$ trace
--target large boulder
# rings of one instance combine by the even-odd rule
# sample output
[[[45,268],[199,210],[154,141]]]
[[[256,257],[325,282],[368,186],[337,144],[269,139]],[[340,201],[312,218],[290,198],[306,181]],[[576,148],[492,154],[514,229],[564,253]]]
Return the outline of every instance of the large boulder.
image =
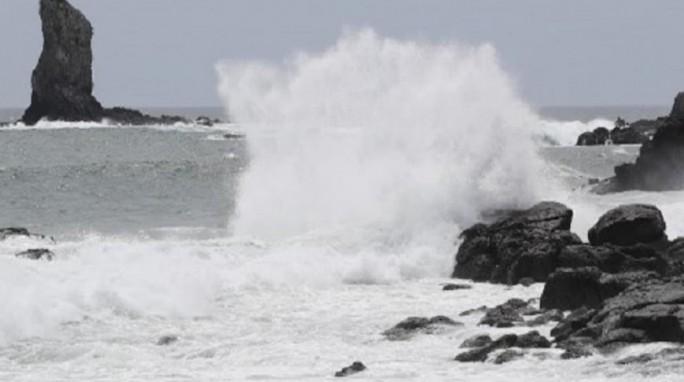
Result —
[[[539,306],[543,309],[574,310],[582,307],[597,308],[601,306],[604,301],[619,294],[630,286],[639,283],[658,278],[658,274],[654,272],[642,271],[623,273],[614,275],[603,273],[596,267],[587,267],[574,269],[560,269],[553,273],[545,285]]]
[[[43,119],[73,121],[95,121],[103,118],[103,108],[93,95],[92,64],[93,57],[91,46],[93,31],[92,25],[81,12],[73,7],[65,0],[40,0],[40,13],[44,43],[42,52],[37,65],[32,74],[32,89],[31,104],[22,117],[24,123],[32,125]]]
[[[650,205],[638,204],[620,206],[611,210],[604,214],[594,226],[590,229],[588,235],[591,245],[613,244],[622,246],[626,246],[641,243],[652,243],[666,241],[665,231],[666,225],[661,212],[657,207]]]
[[[527,210],[516,211],[490,225],[478,224],[464,231],[461,235],[463,241],[457,253],[453,277],[498,283],[515,284],[525,277],[542,283],[557,268],[557,257],[565,246],[582,242],[569,231],[573,214],[572,210],[562,204],[554,202],[542,202]]]

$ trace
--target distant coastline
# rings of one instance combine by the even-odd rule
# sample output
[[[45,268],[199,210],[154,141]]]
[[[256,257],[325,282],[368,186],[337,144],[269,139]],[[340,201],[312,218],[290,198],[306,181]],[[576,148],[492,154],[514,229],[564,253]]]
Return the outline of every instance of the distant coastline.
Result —
[[[225,119],[224,109],[220,107],[137,107],[135,108],[141,111],[153,115],[160,115],[164,114],[173,115],[179,115],[189,119],[193,120],[201,116],[206,116],[210,118]],[[14,122],[20,119],[24,111],[24,108],[0,108],[0,122]]]

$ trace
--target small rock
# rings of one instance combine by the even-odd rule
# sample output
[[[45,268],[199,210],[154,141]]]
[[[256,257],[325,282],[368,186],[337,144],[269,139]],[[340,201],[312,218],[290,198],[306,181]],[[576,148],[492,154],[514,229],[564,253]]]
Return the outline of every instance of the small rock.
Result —
[[[510,362],[516,359],[522,358],[524,355],[521,351],[510,349],[503,352],[497,356],[494,362],[495,364],[499,365],[501,364]]]
[[[339,371],[335,373],[335,377],[344,377],[361,372],[365,370],[366,370],[366,366],[361,362],[357,361],[352,364],[352,365],[345,367]]]
[[[166,335],[161,337],[160,337],[156,344],[159,346],[165,346],[169,345],[178,341],[178,337],[174,335]]]
[[[560,355],[561,359],[566,360],[588,357],[592,356],[593,354],[592,352],[584,348],[576,347],[571,348],[565,349],[565,352]]]
[[[534,278],[526,277],[521,279],[520,278],[519,283],[522,285],[526,287],[528,287],[532,286],[535,282]]]
[[[489,335],[476,335],[478,336],[471,337],[465,340],[460,346],[460,348],[481,348],[490,345],[494,342]]]
[[[32,260],[39,260],[43,259],[48,261],[52,261],[55,256],[53,252],[47,249],[29,249],[29,250],[18,253],[14,256],[21,258],[26,258]]]
[[[462,323],[455,321],[448,317],[439,315],[431,318],[421,317],[410,317],[402,321],[390,329],[386,330],[383,334],[389,341],[396,341],[407,340],[414,334],[419,331],[429,334],[433,333],[441,327],[448,326],[462,326]]]
[[[478,313],[483,313],[487,312],[489,308],[486,306],[481,306],[478,308],[467,310],[459,314],[459,316],[467,316]]]
[[[445,284],[442,290],[445,291],[464,290],[472,289],[472,286],[464,284]]]

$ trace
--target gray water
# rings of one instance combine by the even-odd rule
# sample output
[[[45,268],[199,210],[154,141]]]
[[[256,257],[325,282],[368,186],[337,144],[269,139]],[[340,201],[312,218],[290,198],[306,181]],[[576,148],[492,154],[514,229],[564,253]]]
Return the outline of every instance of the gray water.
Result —
[[[150,228],[182,227],[225,228],[233,206],[233,194],[237,176],[245,164],[245,147],[242,141],[208,139],[218,134],[200,132],[162,131],[146,128],[96,128],[92,129],[0,130],[0,226],[25,226],[32,230],[52,234],[72,234],[93,231],[108,233],[134,232]]]

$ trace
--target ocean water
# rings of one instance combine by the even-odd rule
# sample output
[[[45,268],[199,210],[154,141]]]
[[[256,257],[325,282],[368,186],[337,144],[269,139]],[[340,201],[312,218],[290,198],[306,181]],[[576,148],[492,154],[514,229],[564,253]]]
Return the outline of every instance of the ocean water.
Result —
[[[604,211],[621,203],[655,203],[664,211],[670,237],[684,235],[684,193],[630,192],[606,196],[588,194],[585,186],[590,179],[610,176],[613,165],[634,160],[638,146],[572,147],[576,133],[614,120],[616,109],[536,111],[519,97],[499,64],[493,46],[432,45],[381,38],[370,30],[344,35],[336,45],[322,52],[297,54],[281,65],[228,61],[218,64],[219,92],[234,123],[209,128],[189,125],[116,128],[100,124],[42,123],[32,128],[16,125],[0,129],[0,226],[24,226],[55,239],[13,238],[0,243],[0,381],[267,381],[332,380],[334,372],[360,359],[369,368],[352,380],[442,381],[545,381],[556,378],[587,381],[679,380],[684,369],[680,362],[617,366],[622,357],[674,346],[666,344],[642,345],[578,360],[560,361],[558,349],[532,350],[524,359],[504,365],[458,363],[453,360],[463,339],[482,333],[526,332],[526,328],[498,329],[477,326],[480,315],[458,317],[461,312],[484,305],[496,305],[513,297],[538,299],[543,288],[476,284],[469,291],[441,292],[453,267],[459,232],[491,209],[528,206],[539,200],[558,200],[575,209],[574,231],[582,237]],[[466,325],[393,343],[380,334],[406,317],[439,315],[450,316]],[[14,258],[21,249],[50,247],[57,255],[52,263]],[[160,336],[173,335],[179,339],[166,347],[157,345]],[[225,132],[243,132],[247,139],[223,140]],[[643,115],[645,108],[625,108],[618,115]],[[547,336],[551,327],[540,328]]]

